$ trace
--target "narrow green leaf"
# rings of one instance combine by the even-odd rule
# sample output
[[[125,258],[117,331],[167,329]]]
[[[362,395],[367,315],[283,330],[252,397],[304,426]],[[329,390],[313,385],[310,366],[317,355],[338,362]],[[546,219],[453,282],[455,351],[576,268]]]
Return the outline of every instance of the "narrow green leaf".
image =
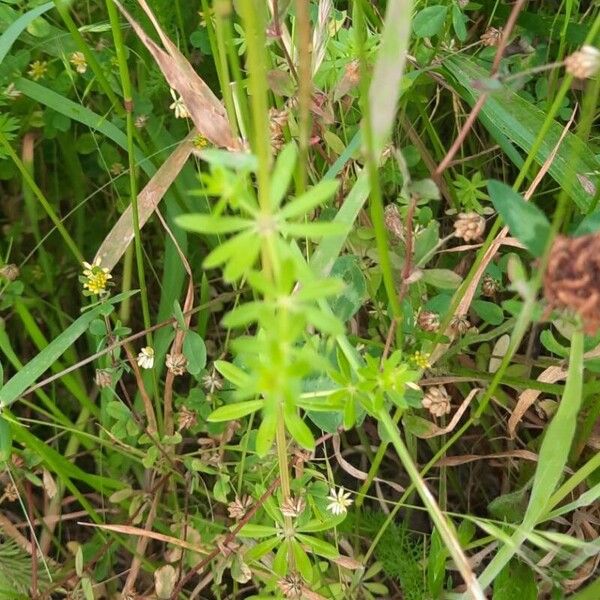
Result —
[[[94,131],[98,131],[113,141],[126,151],[128,147],[127,136],[108,120],[105,116],[97,114],[80,104],[76,103],[46,87],[25,78],[21,78],[15,83],[15,87],[25,95],[67,117],[85,125]],[[139,166],[147,175],[152,176],[156,171],[150,160],[146,159],[144,155],[139,148],[135,147],[134,152],[136,161]]]
[[[217,360],[214,364],[215,368],[221,375],[235,386],[239,388],[245,387],[249,381],[249,375],[241,369],[233,364],[222,360]]]
[[[280,205],[290,184],[296,164],[298,151],[295,143],[291,142],[282,149],[278,156],[271,177],[270,192],[272,209],[275,213]]]
[[[48,369],[57,360],[64,354],[66,350],[74,344],[77,339],[87,331],[90,324],[94,319],[106,312],[107,306],[100,305],[86,312],[73,322],[65,331],[60,334],[41,352],[31,360],[0,389],[0,407],[5,407],[11,404]]]
[[[576,331],[571,337],[571,350],[565,390],[557,411],[546,430],[540,451],[528,508],[523,523],[533,528],[545,511],[550,497],[562,478],[576,430],[577,424],[577,416],[582,402],[583,368],[583,335],[582,331]]]
[[[462,42],[466,41],[467,36],[467,31],[465,23],[465,17],[459,7],[455,4],[453,4],[452,9],[452,18],[453,28],[458,38]]]
[[[523,197],[506,184],[495,180],[488,180],[488,189],[492,203],[508,227],[512,235],[521,241],[535,257],[539,257],[543,252],[550,235],[550,223],[542,211],[530,202],[525,201]]]
[[[249,227],[253,224],[253,220],[236,217],[230,217],[224,216],[216,217],[211,215],[201,214],[186,214],[175,217],[175,221],[178,226],[188,231],[207,234],[222,234],[240,231]]]
[[[304,448],[312,451],[315,446],[315,441],[310,429],[302,419],[294,412],[290,411],[286,411],[284,418],[285,420],[286,427],[291,436]]]
[[[600,185],[600,161],[589,146],[576,135],[570,132],[565,134],[563,123],[554,122],[544,139],[535,157],[537,164],[541,165],[552,155],[552,159],[548,172],[571,197],[582,211],[587,211]],[[529,152],[546,118],[545,112],[527,100],[519,93],[504,87],[501,93],[489,94],[480,114],[481,121],[493,136],[500,135],[525,152]],[[453,84],[458,94],[472,104],[476,102],[482,92],[473,83],[489,77],[488,68],[481,66],[463,53],[456,53],[445,58],[443,64],[450,74],[449,83]],[[503,148],[514,162],[516,157],[512,154],[518,154],[513,146],[514,153],[508,154],[507,148]],[[495,138],[498,143],[502,143],[502,138]]]
[[[368,196],[370,188],[367,174],[364,170],[358,177],[352,188],[347,196],[343,205],[337,212],[333,222],[344,225],[345,230],[342,234],[325,238],[319,244],[319,246],[311,258],[310,263],[311,269],[315,275],[320,276],[328,275],[333,265],[335,260],[340,253],[346,240],[347,235],[365,202]]]
[[[275,549],[280,543],[279,537],[275,536],[258,543],[254,546],[250,548],[246,551],[244,555],[246,561],[258,560],[263,556],[268,553]]]
[[[330,296],[339,294],[343,292],[346,286],[340,279],[328,278],[330,279],[322,279],[302,285],[294,297],[301,301],[312,301]]]
[[[216,247],[204,260],[203,265],[207,270],[218,266],[230,259],[230,258],[236,254],[244,251],[248,241],[257,235],[252,232],[248,231],[237,235]]]
[[[338,180],[322,180],[317,184],[306,192],[289,203],[279,212],[280,217],[286,220],[302,217],[315,208],[321,205],[327,200],[333,196],[339,185]]]
[[[12,455],[12,434],[10,424],[4,417],[0,415],[0,463],[4,463],[10,459]]]
[[[19,17],[7,27],[0,37],[0,63],[3,61],[14,43],[25,29],[37,18],[49,10],[54,7],[54,2],[47,2],[26,12]]]
[[[253,235],[246,240],[242,251],[231,256],[229,261],[223,272],[223,278],[228,283],[232,283],[248,273],[256,261],[259,255],[261,246],[261,239],[258,235]]]
[[[312,552],[320,556],[330,559],[335,559],[340,555],[336,547],[326,542],[313,536],[297,533],[295,538],[309,547]]]
[[[221,166],[237,171],[256,171],[258,166],[257,158],[252,154],[245,152],[236,152],[214,148],[207,148],[202,150],[198,154],[202,159],[210,164]]]
[[[84,594],[85,600],[94,600],[95,597],[91,580],[87,577],[82,577],[81,582],[82,590]]]
[[[242,327],[254,322],[260,321],[267,312],[265,305],[261,302],[248,302],[248,303],[240,305],[225,315],[222,321],[223,325],[228,328],[235,328]]]
[[[208,416],[208,422],[218,422],[235,420],[246,416],[262,408],[264,403],[262,400],[255,400],[244,402],[231,404],[219,407]]]
[[[582,401],[584,336],[581,330],[577,330],[572,334],[568,373],[564,392],[556,413],[546,430],[540,450],[530,498],[522,524],[498,551],[479,577],[479,582],[484,588],[491,584],[510,561],[547,511],[552,505],[552,495],[563,475],[577,426],[577,417]]]
[[[333,222],[309,222],[305,223],[285,223],[280,226],[281,231],[284,235],[301,238],[303,237],[312,238],[331,236],[337,236],[347,232],[348,228],[344,224]]]
[[[295,565],[298,570],[305,580],[309,581],[313,575],[311,562],[308,556],[300,544],[296,540],[292,538],[290,542],[294,559]]]
[[[277,426],[276,417],[274,414],[267,414],[263,414],[263,419],[259,427],[256,438],[256,452],[261,457],[266,455],[272,447],[274,440]]]

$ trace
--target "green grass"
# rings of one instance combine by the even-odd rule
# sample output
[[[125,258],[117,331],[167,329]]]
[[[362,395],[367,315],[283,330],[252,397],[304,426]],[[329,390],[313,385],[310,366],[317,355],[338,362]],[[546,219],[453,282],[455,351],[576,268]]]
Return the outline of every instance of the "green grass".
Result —
[[[451,1],[214,0],[49,2],[4,0],[0,5],[0,179],[2,199],[0,254],[0,596],[8,598],[330,598],[482,599],[597,598],[597,508],[600,495],[597,420],[598,279],[595,265],[600,177],[598,110],[600,59],[590,47],[600,46],[600,9],[582,2],[470,3]],[[527,390],[541,392],[513,430],[508,421]],[[569,242],[563,263],[555,239],[585,235],[584,243]],[[590,73],[583,79],[572,62],[587,55]],[[548,367],[562,370],[562,380],[544,380]],[[509,33],[489,47],[492,27]],[[466,398],[469,408],[452,420]]]

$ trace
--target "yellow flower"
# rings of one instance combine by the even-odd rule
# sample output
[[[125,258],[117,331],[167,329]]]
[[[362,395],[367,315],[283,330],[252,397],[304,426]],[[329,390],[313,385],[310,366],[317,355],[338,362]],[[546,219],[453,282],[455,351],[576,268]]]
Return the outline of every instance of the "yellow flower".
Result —
[[[92,264],[85,262],[83,264],[83,277],[79,278],[83,282],[84,294],[89,295],[100,295],[106,292],[108,282],[112,277],[108,268],[102,268],[100,265],[100,259],[96,259]]]
[[[42,78],[46,75],[48,67],[48,63],[45,61],[39,61],[37,60],[31,63],[30,67],[28,71],[28,75],[35,81],[36,81]]]
[[[426,354],[419,351],[417,351],[412,355],[411,354],[410,359],[418,368],[425,369],[431,367],[428,361],[429,355]]]
[[[70,56],[70,62],[75,68],[78,73],[83,74],[87,71],[87,67],[88,67],[86,59],[84,54],[79,51],[75,51]]]
[[[209,142],[208,141],[203,135],[199,134],[198,135],[194,137],[193,142],[194,147],[197,149],[202,149],[208,146]]]

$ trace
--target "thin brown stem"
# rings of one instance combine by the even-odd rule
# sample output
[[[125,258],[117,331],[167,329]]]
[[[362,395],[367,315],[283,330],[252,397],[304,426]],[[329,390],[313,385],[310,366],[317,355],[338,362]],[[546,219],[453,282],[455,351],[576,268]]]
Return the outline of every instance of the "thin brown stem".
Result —
[[[461,147],[485,103],[489,95],[485,91],[479,97],[462,127],[454,142],[439,165],[434,173],[435,177],[439,177],[448,167],[456,154]],[[490,74],[493,78],[498,70],[500,63],[518,17],[526,0],[517,0],[513,7],[506,24],[495,55]]]
[[[413,246],[413,224],[417,198],[412,195],[408,208],[405,231],[405,238],[406,242],[405,247],[405,259],[402,274],[402,280],[398,296],[399,302],[401,304],[409,288],[409,280],[412,270]],[[390,351],[392,342],[394,338],[398,322],[398,318],[394,318],[391,323],[387,334],[383,353],[381,358],[380,365],[382,367]]]
[[[220,546],[225,547],[234,540],[239,532],[250,520],[261,507],[264,503],[275,491],[281,482],[278,476],[265,492],[253,506],[248,511],[233,530],[226,536],[223,542]],[[195,574],[200,571],[212,561],[222,551],[218,545],[213,551],[195,565],[189,572],[178,584],[175,588],[171,596],[170,600],[177,600],[186,584],[190,581]]]
[[[157,433],[158,430],[156,418],[153,405],[149,395],[145,387],[140,369],[136,359],[128,345],[126,343],[123,347],[127,356],[129,362],[134,374],[146,415],[148,432],[153,435]]]

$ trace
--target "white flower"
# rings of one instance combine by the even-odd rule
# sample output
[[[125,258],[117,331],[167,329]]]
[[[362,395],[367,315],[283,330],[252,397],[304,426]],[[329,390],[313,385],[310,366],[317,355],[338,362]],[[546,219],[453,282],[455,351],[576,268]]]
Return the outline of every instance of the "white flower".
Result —
[[[147,346],[142,348],[137,357],[137,362],[140,367],[144,369],[151,369],[154,364],[154,350],[151,346]]]
[[[188,118],[191,116],[181,96],[178,97],[175,91],[171,87],[170,92],[172,97],[174,101],[169,108],[174,111],[176,118]]]
[[[75,68],[78,73],[82,74],[86,73],[88,67],[86,59],[84,54],[79,51],[71,53],[69,61]]]
[[[345,492],[343,487],[341,487],[336,491],[333,487],[330,491],[330,495],[327,497],[330,502],[326,508],[334,515],[341,515],[347,513],[347,508],[353,503],[350,492]]]
[[[6,88],[4,92],[5,96],[11,99],[16,99],[22,96],[22,94],[16,87],[14,83],[10,83]]]

